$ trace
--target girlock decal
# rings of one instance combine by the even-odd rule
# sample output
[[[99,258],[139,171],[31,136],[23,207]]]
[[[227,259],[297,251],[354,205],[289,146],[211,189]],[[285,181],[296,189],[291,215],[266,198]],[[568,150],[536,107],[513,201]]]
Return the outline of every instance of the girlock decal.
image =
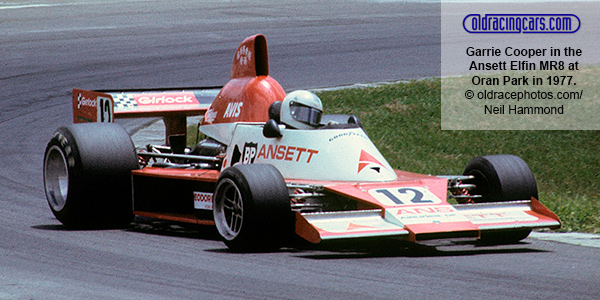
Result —
[[[153,105],[176,105],[197,104],[198,102],[193,93],[171,93],[173,94],[165,93],[155,93],[153,94],[134,94],[133,97],[138,105],[142,106]]]
[[[95,108],[97,104],[96,101],[96,99],[92,99],[84,97],[81,93],[79,93],[77,99],[77,108],[80,109],[82,105],[83,106],[93,107]]]

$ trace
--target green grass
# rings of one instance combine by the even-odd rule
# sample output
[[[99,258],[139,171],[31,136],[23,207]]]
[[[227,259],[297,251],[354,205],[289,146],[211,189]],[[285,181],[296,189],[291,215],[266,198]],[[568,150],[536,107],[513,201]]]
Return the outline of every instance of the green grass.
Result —
[[[188,123],[187,127],[186,138],[186,146],[190,148],[193,148],[200,140],[204,138],[203,134],[199,133],[198,128],[198,124],[196,123]]]
[[[494,154],[513,154],[522,157],[530,166],[536,177],[540,194],[540,200],[560,217],[563,222],[562,230],[600,233],[600,131],[441,131],[440,126],[440,79],[427,79],[372,88],[362,88],[319,92],[327,114],[354,114],[361,120],[369,136],[394,168],[428,174],[461,174],[465,166],[473,157]]]

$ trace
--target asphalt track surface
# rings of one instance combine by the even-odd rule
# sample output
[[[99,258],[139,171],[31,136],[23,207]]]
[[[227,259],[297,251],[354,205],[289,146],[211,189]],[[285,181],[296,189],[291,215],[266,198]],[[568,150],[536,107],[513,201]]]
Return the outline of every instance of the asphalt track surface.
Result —
[[[439,4],[362,1],[335,3],[328,2],[262,1],[255,6],[235,1],[82,1],[0,1],[0,210],[0,299],[104,299],[225,298],[268,299],[461,298],[551,298],[590,299],[599,297],[600,259],[598,249],[530,239],[518,244],[492,247],[465,241],[445,241],[424,245],[407,244],[393,240],[329,244],[312,247],[303,245],[266,254],[237,254],[229,252],[210,228],[183,228],[172,223],[139,218],[125,230],[87,231],[68,230],[53,217],[45,201],[41,176],[43,150],[53,130],[71,121],[70,95],[72,88],[100,89],[221,85],[227,81],[233,53],[242,38],[259,32],[266,35],[269,43],[272,75],[287,89],[324,87],[366,82],[416,78],[439,75]]]

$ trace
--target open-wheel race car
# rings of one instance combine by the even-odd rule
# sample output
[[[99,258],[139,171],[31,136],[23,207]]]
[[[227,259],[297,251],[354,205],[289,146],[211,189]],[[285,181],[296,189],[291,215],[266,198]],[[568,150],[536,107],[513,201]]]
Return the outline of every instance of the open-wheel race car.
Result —
[[[195,224],[215,225],[227,246],[234,251],[256,251],[277,249],[295,235],[314,244],[324,240],[378,237],[395,237],[409,241],[461,237],[479,238],[494,243],[516,242],[527,237],[533,228],[560,228],[560,219],[537,200],[538,190],[531,170],[522,159],[511,155],[479,156],[467,164],[464,174],[454,176],[434,176],[394,170],[370,140],[358,119],[351,115],[324,115],[320,98],[308,91],[286,92],[269,74],[266,38],[260,34],[245,39],[235,53],[229,82],[221,88],[208,88],[96,91],[73,89],[74,124],[57,129],[46,147],[44,159],[44,182],[47,201],[56,218],[66,226],[74,228],[116,228],[128,226],[134,215]],[[146,145],[136,149],[129,135],[114,118],[162,117],[166,128],[165,145]],[[194,147],[186,148],[186,117],[204,115],[198,129],[207,137]]]

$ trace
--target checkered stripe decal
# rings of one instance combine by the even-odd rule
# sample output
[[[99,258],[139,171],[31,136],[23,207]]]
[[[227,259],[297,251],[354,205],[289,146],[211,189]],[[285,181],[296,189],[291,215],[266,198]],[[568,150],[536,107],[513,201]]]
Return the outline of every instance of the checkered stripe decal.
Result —
[[[199,202],[211,202],[212,200],[213,195],[212,193],[194,192],[194,201]]]
[[[115,103],[115,109],[125,109],[134,108],[138,106],[137,102],[134,99],[132,94],[113,94],[113,99]]]

